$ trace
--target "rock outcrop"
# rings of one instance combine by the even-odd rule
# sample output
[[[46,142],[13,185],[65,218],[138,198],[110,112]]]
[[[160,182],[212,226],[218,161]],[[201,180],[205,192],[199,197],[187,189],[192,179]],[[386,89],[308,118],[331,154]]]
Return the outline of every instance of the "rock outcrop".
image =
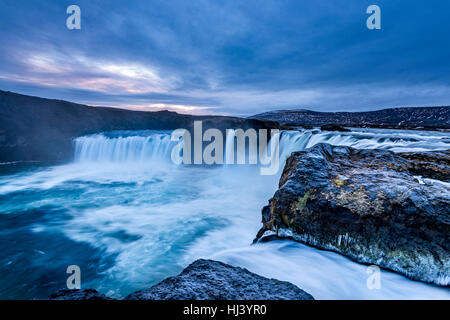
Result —
[[[389,151],[377,150],[358,150],[347,147],[333,147],[327,144],[319,144],[307,150],[293,153],[287,161],[279,183],[279,188],[262,212],[263,228],[259,231],[257,239],[283,238],[288,237],[321,248],[338,252],[358,262],[374,264],[403,274],[413,279],[446,286],[450,283],[450,220],[449,151],[437,152],[395,154]]]
[[[288,282],[265,278],[240,267],[234,267],[217,261],[200,259],[195,261],[183,270],[179,275],[167,278],[159,283],[148,289],[141,290],[128,295],[124,300],[313,300],[312,296],[294,285]],[[93,289],[75,290],[70,290],[64,289],[52,294],[49,298],[53,300],[104,300],[111,299]]]
[[[112,300],[112,299],[100,293],[93,289],[75,289],[71,290],[67,289],[62,289],[52,294],[49,298],[52,300]]]
[[[240,267],[234,267],[217,261],[200,259],[194,262],[186,268],[177,276],[168,278],[148,289],[136,292],[126,297],[126,299],[135,300],[313,300],[312,296],[290,283],[273,279],[265,278]]]

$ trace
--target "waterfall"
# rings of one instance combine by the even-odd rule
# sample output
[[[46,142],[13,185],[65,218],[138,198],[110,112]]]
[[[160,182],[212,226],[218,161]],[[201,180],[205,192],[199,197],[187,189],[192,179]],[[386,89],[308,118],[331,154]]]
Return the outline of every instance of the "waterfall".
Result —
[[[75,140],[75,162],[112,162],[116,163],[129,162],[143,162],[159,160],[166,160],[170,161],[170,156],[172,149],[176,143],[171,141],[170,133],[153,132],[137,134],[132,132],[123,132],[112,135],[100,134],[80,137]]]
[[[280,138],[280,164],[282,165],[287,157],[293,152],[309,148],[319,143],[327,143],[334,145],[347,146],[360,149],[386,149],[396,152],[441,150],[450,149],[450,140],[448,134],[432,132],[418,134],[410,131],[361,129],[350,132],[322,132],[318,130],[282,131]],[[179,142],[171,141],[170,131],[122,131],[118,132],[103,133],[75,138],[75,162],[110,162],[117,163],[163,161],[170,162],[172,148]],[[232,130],[224,139],[224,163],[234,163],[235,137]]]
[[[171,153],[172,149],[178,142],[171,141],[170,132],[139,131],[141,132],[125,131],[126,132],[103,133],[79,137],[74,140],[75,149],[74,162],[78,163],[87,162],[124,163],[162,161],[170,161]],[[286,159],[293,151],[304,150],[312,134],[299,132],[283,132],[280,139],[280,151],[281,159]],[[235,155],[236,143],[236,137],[232,129],[227,134],[224,140],[224,164],[231,164],[236,163]],[[266,146],[270,149],[270,143]]]
[[[226,134],[225,149],[224,155],[225,157],[225,162],[226,164],[230,164],[234,163],[235,158],[234,156],[235,152],[234,147],[235,131],[233,130],[228,130]]]
[[[327,143],[336,146],[346,146],[358,149],[384,149],[396,152],[400,152],[442,150],[446,150],[450,148],[450,137],[448,133],[438,132],[429,132],[423,131],[419,134],[418,132],[404,130],[376,129],[353,129],[352,132],[320,132],[319,130],[287,131],[283,132],[280,143],[280,151],[283,156],[289,156],[292,152],[307,149],[319,143]]]
[[[319,143],[328,143],[363,148],[381,148],[396,151],[450,149],[450,134],[444,132],[356,129],[351,132],[325,132],[314,130],[282,131],[279,140],[279,171],[271,175],[260,174],[265,165],[258,166],[226,165],[212,169],[207,166],[176,166],[171,163],[171,152],[178,142],[171,140],[171,131],[126,131],[104,132],[74,139],[74,162],[55,166],[42,166],[28,167],[0,176],[0,211],[6,220],[4,231],[5,241],[0,242],[0,265],[12,267],[16,272],[8,280],[10,285],[2,289],[0,296],[8,297],[29,294],[29,288],[22,286],[29,263],[14,263],[15,257],[9,254],[11,240],[17,245],[16,252],[24,252],[23,261],[33,261],[37,250],[53,263],[52,269],[66,270],[68,264],[60,259],[61,252],[74,252],[73,260],[88,267],[93,255],[102,255],[102,266],[92,265],[91,271],[95,277],[89,281],[90,287],[101,288],[118,299],[140,288],[146,283],[157,283],[163,276],[178,273],[180,267],[200,258],[210,258],[246,268],[263,276],[292,282],[320,299],[383,299],[426,298],[449,299],[449,290],[410,280],[382,269],[382,290],[367,290],[366,284],[367,274],[365,265],[358,264],[338,254],[320,250],[287,240],[250,245],[261,226],[261,209],[276,191],[284,161],[292,152],[305,149]],[[28,281],[31,286],[41,288],[39,280],[48,277],[49,269],[36,268],[40,273]],[[237,138],[233,135],[223,141],[223,150],[234,150]],[[425,183],[440,183],[420,178]]]

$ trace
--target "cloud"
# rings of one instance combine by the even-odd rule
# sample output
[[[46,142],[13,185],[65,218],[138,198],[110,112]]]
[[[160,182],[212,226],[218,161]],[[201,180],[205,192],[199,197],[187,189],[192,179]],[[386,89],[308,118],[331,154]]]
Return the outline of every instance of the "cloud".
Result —
[[[178,113],[187,114],[199,115],[203,115],[215,113],[214,111],[215,107],[206,107],[194,106],[182,105],[170,104],[158,103],[156,104],[150,104],[134,105],[130,104],[114,105],[109,105],[110,107],[121,108],[140,111],[160,111],[165,110],[174,111]]]
[[[450,66],[448,62],[450,25],[447,21],[448,3],[441,1],[421,2],[377,1],[382,11],[382,30],[370,31],[365,27],[366,7],[372,3],[366,0],[350,2],[343,6],[340,0],[330,0],[325,2],[288,0],[248,1],[231,0],[224,2],[204,0],[144,1],[77,1],[82,13],[82,29],[69,31],[65,26],[67,1],[2,0],[0,17],[0,89],[91,104],[156,110],[160,107],[187,112],[249,115],[276,108],[307,107],[317,110],[365,110],[398,105],[449,105]]]
[[[104,93],[114,93],[118,92],[136,94],[154,92],[165,93],[176,87],[178,80],[173,76],[160,77],[156,68],[146,65],[140,65],[131,61],[106,61],[79,55],[63,55],[53,52],[48,52],[44,54],[37,52],[24,57],[22,61],[24,68],[13,73],[8,73],[0,75],[1,78],[22,82],[53,87],[61,87],[92,90]]]

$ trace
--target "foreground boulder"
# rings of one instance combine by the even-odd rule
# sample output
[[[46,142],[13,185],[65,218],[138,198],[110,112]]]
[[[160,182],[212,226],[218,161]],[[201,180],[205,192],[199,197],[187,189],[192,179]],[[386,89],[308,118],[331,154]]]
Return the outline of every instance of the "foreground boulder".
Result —
[[[148,289],[137,291],[127,296],[124,300],[313,300],[312,296],[294,285],[288,282],[265,278],[256,274],[252,273],[245,269],[228,265],[217,261],[200,259],[195,261],[187,267],[177,276],[167,278],[159,283]],[[70,290],[64,289],[52,294],[49,298],[53,300],[109,300],[112,299],[92,289],[76,290]]]
[[[307,150],[293,153],[287,160],[277,191],[262,212],[263,228],[258,232],[257,240],[274,238],[291,238],[321,248],[338,252],[345,255],[358,262],[375,264],[401,273],[413,279],[448,286],[450,279],[450,188],[448,182],[450,168],[449,163],[450,151],[436,152],[396,154],[388,151],[376,150],[358,150],[347,147],[333,147],[327,144],[319,144]],[[437,177],[445,182],[436,181]]]
[[[170,277],[164,280],[150,288],[133,293],[125,298],[131,300],[313,300],[312,296],[290,283],[273,279],[269,279],[250,272],[245,269],[228,265],[217,261],[200,259],[194,262],[182,271],[178,276]]]
[[[84,290],[78,289],[71,290],[67,289],[62,289],[52,294],[49,298],[53,300],[110,300],[112,299],[102,294],[93,289],[82,289]]]

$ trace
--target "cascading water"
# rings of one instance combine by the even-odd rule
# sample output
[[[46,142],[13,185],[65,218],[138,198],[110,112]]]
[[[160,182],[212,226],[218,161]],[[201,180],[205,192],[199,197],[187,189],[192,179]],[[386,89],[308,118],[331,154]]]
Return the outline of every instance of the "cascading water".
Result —
[[[291,131],[283,131],[279,141],[281,164],[293,152],[309,148],[319,143],[347,146],[360,149],[385,149],[397,152],[438,150],[449,149],[450,139],[447,133],[430,132],[426,135],[420,135],[415,131],[411,131],[385,130],[357,129],[356,131],[339,133],[335,132],[317,132],[317,130]],[[80,137],[75,140],[75,162],[105,162],[118,163],[135,162],[170,161],[171,151],[178,142],[171,141],[170,132],[140,131],[121,131]],[[236,136],[232,133],[225,136],[224,144],[224,163],[234,163],[235,145]]]
[[[75,162],[112,162],[116,163],[133,162],[142,162],[158,160],[169,160],[171,151],[176,142],[171,141],[170,133],[146,131],[140,132],[118,132],[106,134],[98,134],[89,136],[85,136],[75,139]]]
[[[250,245],[260,226],[261,209],[276,190],[280,174],[265,176],[260,174],[258,166],[177,166],[171,163],[170,153],[176,142],[170,141],[170,131],[129,131],[104,133],[77,138],[74,142],[74,160],[71,164],[53,167],[31,168],[15,173],[0,176],[0,223],[3,231],[0,235],[0,274],[15,275],[0,278],[0,298],[42,298],[64,286],[67,276],[65,272],[68,265],[79,265],[82,271],[82,287],[91,287],[115,297],[122,297],[133,291],[147,287],[179,271],[196,258],[212,258],[243,267],[262,275],[292,282],[310,293],[317,299],[439,298],[450,299],[448,290],[409,280],[397,274],[382,271],[382,290],[368,290],[366,286],[366,267],[353,262],[338,254],[319,250],[288,240],[254,245]],[[321,142],[360,148],[383,148],[396,152],[450,149],[450,137],[448,133],[408,131],[359,129],[352,132],[323,132],[312,130],[282,132],[280,139],[280,171],[284,161],[293,151],[302,150]],[[224,145],[225,154],[234,147],[231,138]]]
[[[420,134],[416,131],[380,129],[353,129],[353,132],[318,132],[318,130],[306,130],[301,132],[295,131],[284,131],[280,143],[284,154],[288,155],[292,152],[309,148],[319,143],[327,143],[333,145],[347,146],[359,149],[384,149],[396,152],[443,150],[449,149],[450,144],[450,137],[448,133],[432,132],[428,132]]]

